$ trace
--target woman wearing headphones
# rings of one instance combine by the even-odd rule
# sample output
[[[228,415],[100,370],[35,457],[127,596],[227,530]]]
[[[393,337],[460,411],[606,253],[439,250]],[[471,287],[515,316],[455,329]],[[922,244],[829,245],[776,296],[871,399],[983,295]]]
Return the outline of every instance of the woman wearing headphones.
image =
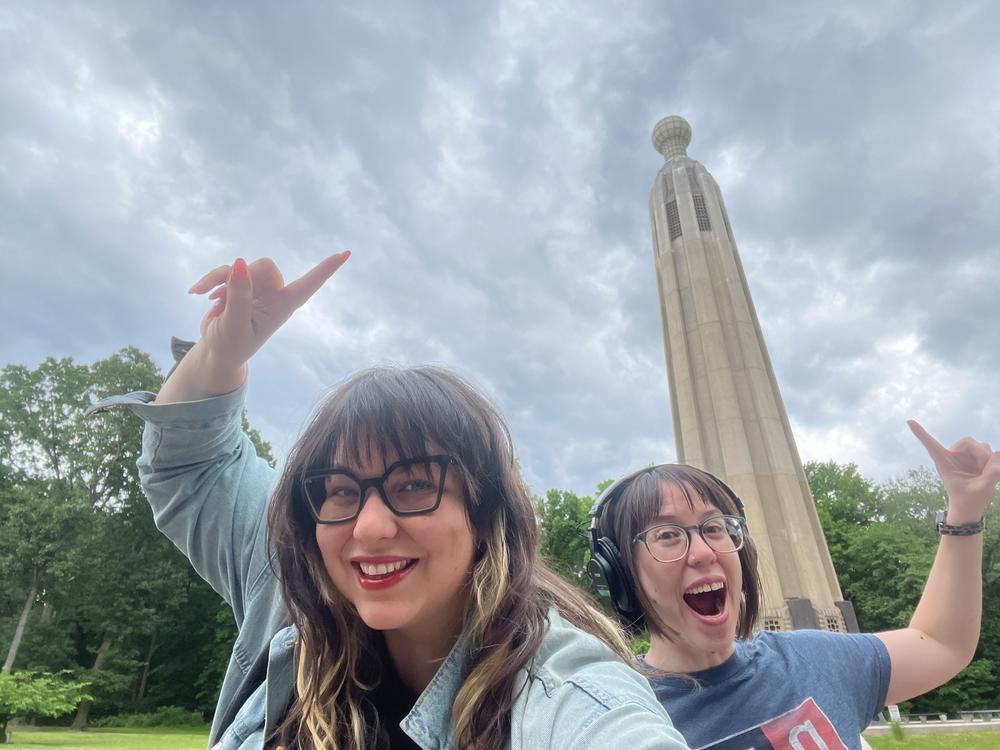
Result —
[[[213,747],[221,750],[457,748],[601,748],[626,745],[632,750],[682,750],[686,747],[631,658],[615,624],[537,560],[534,505],[517,467],[506,424],[485,397],[456,375],[440,368],[375,368],[354,374],[329,393],[295,444],[280,476],[259,457],[241,427],[248,358],[346,261],[347,253],[329,257],[302,278],[286,285],[272,261],[236,262],[208,273],[191,291],[219,300],[202,322],[202,337],[178,364],[157,395],[140,393],[108,400],[126,405],[146,421],[139,472],[157,524],[232,607],[239,629],[212,729]]]
[[[804,747],[860,748],[859,734],[885,705],[911,699],[948,681],[970,662],[979,638],[982,592],[982,518],[1000,480],[1000,453],[968,437],[948,450],[915,422],[908,423],[928,451],[949,495],[947,518],[939,526],[941,542],[923,594],[908,628],[875,634],[845,634],[808,630],[754,633],[761,593],[755,546],[746,526],[741,500],[719,478],[689,466],[661,465],[634,472],[610,486],[594,506],[591,534],[592,570],[605,579],[621,621],[634,631],[649,629],[651,646],[644,658],[655,692],[693,749],[738,750]]]

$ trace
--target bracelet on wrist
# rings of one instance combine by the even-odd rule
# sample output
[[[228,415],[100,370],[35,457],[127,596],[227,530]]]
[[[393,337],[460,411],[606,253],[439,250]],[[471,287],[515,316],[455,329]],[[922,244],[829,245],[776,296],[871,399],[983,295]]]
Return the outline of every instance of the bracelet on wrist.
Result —
[[[982,533],[985,529],[985,514],[978,522],[952,525],[945,522],[946,516],[946,511],[938,510],[936,517],[936,526],[937,530],[940,535],[955,536],[970,536]]]

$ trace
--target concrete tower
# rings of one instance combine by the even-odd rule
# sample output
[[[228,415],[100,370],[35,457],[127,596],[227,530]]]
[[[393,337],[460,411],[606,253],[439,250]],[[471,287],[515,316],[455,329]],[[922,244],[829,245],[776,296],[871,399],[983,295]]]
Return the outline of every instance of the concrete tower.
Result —
[[[745,502],[749,528],[758,547],[763,585],[763,627],[769,629],[818,628],[832,630],[858,630],[852,606],[843,599],[788,421],[719,187],[704,166],[686,155],[692,128],[683,118],[672,116],[659,121],[653,130],[653,145],[666,158],[651,190],[650,205],[654,255],[660,298],[677,461],[705,469],[725,479]]]

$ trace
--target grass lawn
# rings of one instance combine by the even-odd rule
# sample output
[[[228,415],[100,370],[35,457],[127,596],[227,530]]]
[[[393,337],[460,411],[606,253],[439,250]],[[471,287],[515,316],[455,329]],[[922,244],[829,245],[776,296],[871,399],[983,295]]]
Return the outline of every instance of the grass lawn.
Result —
[[[205,750],[208,739],[208,727],[201,731],[188,729],[93,729],[82,732],[50,728],[15,727],[12,736],[12,743],[3,747],[12,750],[43,748],[59,750],[91,750],[97,748],[118,748],[122,750]],[[867,739],[875,750],[995,750],[1000,747],[1000,732],[977,732],[973,733],[932,735],[908,735],[903,742],[898,742],[889,737],[873,737]]]
[[[12,727],[12,743],[1,746],[6,750],[23,750],[39,748],[62,750],[92,750],[96,748],[117,748],[125,750],[203,750],[207,747],[209,730],[185,729],[89,729],[81,733],[66,729],[23,727]]]
[[[874,750],[995,750],[1000,747],[1000,732],[986,731],[955,734],[934,734],[924,735],[908,734],[903,741],[897,741],[888,736],[866,738]]]

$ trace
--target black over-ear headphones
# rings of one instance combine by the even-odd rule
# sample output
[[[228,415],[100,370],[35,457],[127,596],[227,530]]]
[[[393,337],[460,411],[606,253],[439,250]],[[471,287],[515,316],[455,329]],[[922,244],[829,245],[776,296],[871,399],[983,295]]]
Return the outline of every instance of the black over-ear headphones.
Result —
[[[642,609],[628,575],[617,546],[609,536],[601,536],[598,528],[603,509],[618,499],[628,484],[641,475],[662,467],[673,467],[677,464],[659,464],[634,471],[615,481],[602,492],[590,510],[591,524],[588,539],[591,555],[587,570],[597,582],[606,584],[613,607],[625,624],[634,623],[642,617]],[[734,504],[740,517],[745,518],[745,508],[743,502],[727,484],[709,472],[685,465],[683,468],[701,473],[720,488]]]

